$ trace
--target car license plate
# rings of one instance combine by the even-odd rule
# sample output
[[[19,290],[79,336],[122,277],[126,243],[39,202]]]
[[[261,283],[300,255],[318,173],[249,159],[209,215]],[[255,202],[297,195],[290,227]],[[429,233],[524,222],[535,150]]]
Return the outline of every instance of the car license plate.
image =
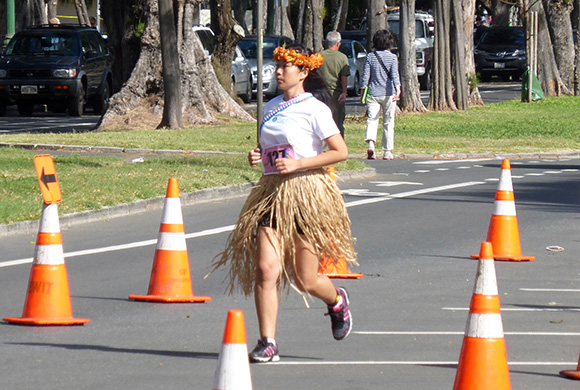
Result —
[[[38,87],[35,85],[24,85],[22,86],[21,87],[21,94],[37,94],[38,92]]]
[[[494,68],[497,69],[501,69],[505,68],[505,63],[499,63],[495,62],[494,64]]]

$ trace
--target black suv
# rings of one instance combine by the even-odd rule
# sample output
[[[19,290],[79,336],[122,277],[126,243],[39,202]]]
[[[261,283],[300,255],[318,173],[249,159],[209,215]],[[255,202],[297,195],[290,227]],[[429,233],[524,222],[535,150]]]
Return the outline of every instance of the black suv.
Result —
[[[112,84],[111,64],[113,57],[106,42],[96,29],[85,26],[61,25],[44,25],[31,27],[16,33],[9,42],[0,57],[0,115],[5,115],[7,105],[15,102],[21,115],[31,115],[35,104],[46,104],[51,111],[61,113],[68,110],[70,116],[82,116],[86,103],[90,103],[96,115],[102,115],[107,110]]]

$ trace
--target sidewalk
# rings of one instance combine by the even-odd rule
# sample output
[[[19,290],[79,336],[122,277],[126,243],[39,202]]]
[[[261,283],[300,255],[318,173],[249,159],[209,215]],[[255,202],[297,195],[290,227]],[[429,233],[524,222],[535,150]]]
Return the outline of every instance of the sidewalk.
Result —
[[[237,154],[245,153],[209,151],[162,150],[73,145],[10,143],[0,143],[0,148],[5,147],[23,148],[28,150],[53,151],[67,153],[82,152],[119,155],[124,156],[126,160],[143,157],[152,156],[184,155]],[[62,228],[95,221],[129,215],[163,208],[165,196],[155,198],[114,206],[104,207],[99,210],[78,212],[59,216],[59,221]],[[565,151],[567,152],[537,153],[452,153],[430,154],[395,154],[395,158],[412,159],[468,159],[479,158],[501,159],[505,158],[514,159],[543,159],[580,158],[580,151]],[[244,184],[205,189],[188,193],[180,194],[181,204],[185,206],[210,201],[220,201],[247,195],[255,183],[244,183]],[[15,234],[35,234],[38,230],[38,220],[0,225],[0,236]],[[376,175],[375,168],[366,168],[360,171],[337,172],[340,181],[370,178]],[[357,159],[364,159],[367,155],[351,154],[348,158]]]

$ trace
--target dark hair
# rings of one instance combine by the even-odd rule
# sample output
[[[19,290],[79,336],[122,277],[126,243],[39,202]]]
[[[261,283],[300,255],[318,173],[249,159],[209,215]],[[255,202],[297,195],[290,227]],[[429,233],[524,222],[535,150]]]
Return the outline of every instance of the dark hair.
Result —
[[[394,43],[394,38],[391,32],[387,30],[383,29],[376,32],[373,37],[373,43],[374,49],[380,51],[385,50],[389,50],[393,47]]]
[[[328,86],[325,80],[318,70],[319,69],[316,69],[309,71],[309,74],[304,81],[304,88],[306,92],[312,93],[315,98],[323,102],[328,106],[332,108],[332,99],[330,94],[328,90]],[[299,44],[291,44],[285,47],[287,49],[294,49],[296,52],[305,54],[310,55],[314,53],[311,49],[306,48]]]

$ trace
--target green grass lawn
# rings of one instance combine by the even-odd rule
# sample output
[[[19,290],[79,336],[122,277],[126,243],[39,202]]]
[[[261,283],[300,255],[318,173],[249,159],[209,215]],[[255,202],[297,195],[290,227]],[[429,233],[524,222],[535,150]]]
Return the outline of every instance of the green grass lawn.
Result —
[[[182,194],[204,188],[243,183],[259,179],[261,167],[249,168],[245,152],[256,146],[256,124],[224,119],[223,124],[216,126],[198,126],[181,130],[98,131],[81,133],[35,134],[0,134],[0,142],[65,144],[72,145],[112,146],[125,148],[222,151],[242,153],[223,155],[146,157],[143,163],[132,163],[130,158],[89,153],[54,156],[57,172],[63,195],[59,210],[61,214],[88,210],[165,195],[168,177],[177,177]],[[580,97],[558,97],[535,103],[522,103],[516,100],[474,108],[467,111],[402,115],[396,119],[395,140],[395,152],[408,154],[417,153],[433,154],[450,152],[461,153],[493,152],[506,153],[580,150]],[[33,163],[34,152],[13,148],[0,148],[0,224],[40,218],[42,199]],[[365,125],[364,118],[349,118],[346,124],[346,140],[350,153],[364,155],[366,148],[364,141]],[[357,170],[365,167],[364,160],[350,160],[337,165],[337,170]]]

